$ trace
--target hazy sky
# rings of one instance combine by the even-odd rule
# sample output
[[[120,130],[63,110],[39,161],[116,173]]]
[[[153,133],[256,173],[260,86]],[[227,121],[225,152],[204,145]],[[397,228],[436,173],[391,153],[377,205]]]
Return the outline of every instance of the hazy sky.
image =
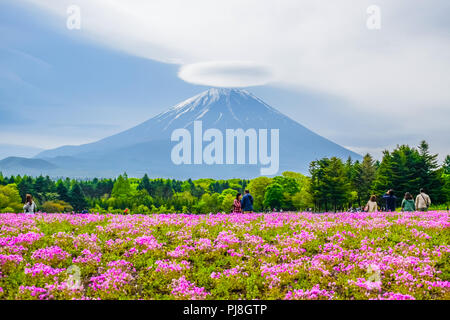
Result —
[[[433,151],[443,155],[450,153],[450,44],[449,1],[375,1],[381,11],[381,30],[369,30],[366,25],[369,15],[366,11],[373,1],[227,0],[163,0],[140,1],[90,0],[8,0],[0,2],[0,144],[18,144],[48,149],[65,144],[80,144],[97,140],[142,122],[173,105],[212,86],[244,87],[276,108],[317,133],[360,153],[369,152],[379,156],[381,150],[405,143],[416,146],[423,138],[429,142]],[[81,8],[81,30],[69,30],[66,25],[68,7],[74,4]]]

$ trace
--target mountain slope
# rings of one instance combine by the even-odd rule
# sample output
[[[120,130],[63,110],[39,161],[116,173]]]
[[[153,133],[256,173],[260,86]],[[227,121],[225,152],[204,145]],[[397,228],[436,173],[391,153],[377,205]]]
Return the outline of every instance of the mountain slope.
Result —
[[[8,144],[0,144],[0,160],[9,157],[13,156],[18,157],[32,157],[43,151],[43,149],[27,146],[16,145]]]
[[[354,159],[360,159],[359,155],[340,146],[318,135],[281,113],[247,91],[235,89],[210,89],[179,104],[133,128],[93,143],[77,146],[67,146],[42,152],[36,158],[45,159],[66,170],[70,175],[75,163],[78,172],[83,172],[88,176],[100,176],[104,173],[115,174],[126,171],[131,175],[139,175],[147,172],[154,176],[163,176],[181,178],[194,177],[253,177],[259,175],[259,165],[174,165],[170,159],[171,150],[176,143],[170,141],[170,136],[175,129],[184,128],[190,131],[192,136],[194,121],[202,121],[203,132],[209,128],[219,129],[225,136],[225,129],[280,129],[280,172],[287,170],[306,172],[310,161],[326,156],[337,156],[343,158],[350,156]]]
[[[33,159],[18,157],[8,157],[0,161],[0,172],[5,175],[9,175],[24,174],[35,176],[43,174],[44,175],[54,171],[59,168],[55,165],[45,160],[39,159]]]

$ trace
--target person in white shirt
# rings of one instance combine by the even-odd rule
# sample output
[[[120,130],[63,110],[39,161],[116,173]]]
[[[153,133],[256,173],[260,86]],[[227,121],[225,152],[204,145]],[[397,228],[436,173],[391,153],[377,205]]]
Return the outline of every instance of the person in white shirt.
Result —
[[[431,200],[429,196],[425,193],[424,189],[421,189],[419,195],[417,195],[415,203],[416,210],[419,211],[427,211],[429,207],[431,204]]]
[[[32,198],[33,197],[29,194],[27,194],[26,197],[26,202],[23,207],[24,211],[24,213],[31,214],[33,214],[34,213],[36,209],[36,205]]]

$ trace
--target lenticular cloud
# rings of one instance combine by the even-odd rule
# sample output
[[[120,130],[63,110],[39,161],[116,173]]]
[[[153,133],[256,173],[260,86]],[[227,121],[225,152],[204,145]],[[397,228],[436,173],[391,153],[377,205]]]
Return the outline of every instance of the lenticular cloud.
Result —
[[[182,66],[179,71],[178,76],[185,81],[196,84],[219,87],[245,87],[263,85],[273,80],[273,75],[270,69],[266,66],[260,65],[256,63],[247,61],[210,61],[206,62],[196,63]]]

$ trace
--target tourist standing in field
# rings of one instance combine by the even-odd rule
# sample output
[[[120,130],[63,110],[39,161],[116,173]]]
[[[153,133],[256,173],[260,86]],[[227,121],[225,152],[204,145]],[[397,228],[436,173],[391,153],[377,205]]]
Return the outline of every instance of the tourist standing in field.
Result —
[[[249,192],[249,190],[245,190],[244,195],[241,201],[241,203],[242,211],[245,213],[249,213],[253,212],[253,204],[254,200],[252,196]]]
[[[403,200],[401,205],[402,211],[410,212],[414,212],[415,210],[415,205],[412,194],[408,192],[406,192]]]
[[[242,213],[241,204],[241,193],[237,193],[235,200],[234,198],[233,209],[233,213]]]
[[[391,189],[386,192],[386,194],[382,196],[385,199],[386,203],[386,211],[392,211],[392,212],[396,210],[396,200],[397,198],[394,193],[394,190]]]
[[[32,214],[35,212],[36,208],[35,202],[33,200],[31,195],[29,194],[27,194],[26,197],[26,201],[23,207],[24,211],[24,213],[31,214]]]
[[[416,196],[415,206],[418,211],[427,211],[429,207],[431,204],[431,200],[429,196],[429,195],[426,194],[424,189],[420,189],[420,194]]]
[[[378,210],[378,205],[376,200],[377,200],[375,195],[372,195],[369,200],[367,204],[366,205],[365,211],[370,212],[377,212]]]

